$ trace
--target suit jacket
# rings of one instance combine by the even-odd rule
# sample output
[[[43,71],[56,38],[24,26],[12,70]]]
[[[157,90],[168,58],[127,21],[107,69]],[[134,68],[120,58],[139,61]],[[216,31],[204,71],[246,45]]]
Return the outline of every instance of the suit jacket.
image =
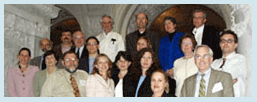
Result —
[[[213,51],[214,53],[214,59],[217,59],[222,57],[222,53],[221,49],[219,45],[220,40],[220,36],[219,32],[220,33],[219,29],[216,28],[212,26],[209,26],[205,25],[204,28],[202,40],[202,44],[208,45]]]
[[[215,70],[211,69],[211,73],[208,86],[206,97],[234,97],[233,82],[231,75],[228,73]],[[181,97],[194,97],[195,93],[196,81],[197,74],[190,76],[184,82],[181,92]],[[223,89],[219,91],[213,93],[212,91],[214,87],[215,84],[219,83],[220,82],[222,83]]]
[[[88,55],[89,57],[88,52],[85,45],[84,44],[84,48],[81,54],[81,57],[79,59],[79,64],[78,69],[80,69],[86,71],[88,74],[89,72],[89,59]],[[74,51],[72,52],[77,53],[75,51],[76,47],[73,48],[69,51]]]
[[[41,64],[42,56],[39,56],[35,57],[31,60],[30,60],[29,64],[31,65],[38,66],[39,70],[44,70],[41,68]]]
[[[136,31],[126,35],[126,50],[132,57],[133,59],[134,57],[135,55],[136,57],[137,52],[136,45],[137,47],[138,34],[140,34],[138,30]],[[156,53],[157,54],[158,54],[159,44],[159,34],[158,34],[155,32],[151,31],[147,29],[145,32],[145,36],[149,39],[152,46],[152,47]]]
[[[34,95],[35,97],[39,97],[41,92],[42,87],[46,79],[46,68],[45,70],[39,71],[35,73],[34,80]]]
[[[59,59],[63,59],[64,56],[63,55],[62,51],[61,44],[54,46],[52,50],[54,51],[59,58]],[[75,47],[73,44],[70,49],[76,48]]]
[[[109,77],[107,81],[103,80],[105,79],[98,74],[97,73],[93,74],[89,75],[89,76],[86,82],[86,97],[114,97],[114,81],[110,78]]]

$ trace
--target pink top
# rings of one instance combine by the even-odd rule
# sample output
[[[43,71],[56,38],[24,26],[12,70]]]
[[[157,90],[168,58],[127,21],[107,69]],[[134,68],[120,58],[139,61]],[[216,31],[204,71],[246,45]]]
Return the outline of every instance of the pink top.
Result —
[[[34,74],[39,70],[37,66],[28,65],[27,71],[26,74],[21,73],[21,72],[18,66],[12,67],[14,68],[9,68],[8,73],[8,91],[10,96],[13,97],[34,97],[34,88],[33,90],[34,82]]]

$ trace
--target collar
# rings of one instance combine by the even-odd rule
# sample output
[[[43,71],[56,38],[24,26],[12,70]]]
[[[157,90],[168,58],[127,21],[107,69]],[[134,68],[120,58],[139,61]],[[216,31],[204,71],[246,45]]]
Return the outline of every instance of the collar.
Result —
[[[197,75],[200,76],[203,74],[205,74],[205,76],[210,75],[211,71],[211,67],[210,67],[203,73],[199,71],[198,71]]]
[[[104,31],[102,34],[104,37],[110,36],[112,33],[112,29],[110,32],[109,31],[107,35]]]
[[[46,70],[46,74],[48,77],[49,74],[47,68]],[[54,71],[52,73],[56,71],[57,69],[58,68],[54,67]]]
[[[236,53],[235,51],[229,54],[229,55],[225,57],[227,59],[229,59],[233,57]],[[223,55],[222,57],[223,59],[224,57]]]
[[[79,48],[80,50],[80,52],[83,48],[84,50],[84,45]],[[76,49],[76,53],[78,49],[78,48],[77,46]]]
[[[198,28],[195,27],[193,30],[193,32],[197,31],[198,32],[203,32],[205,24],[204,24]],[[194,32],[193,34],[195,35]]]

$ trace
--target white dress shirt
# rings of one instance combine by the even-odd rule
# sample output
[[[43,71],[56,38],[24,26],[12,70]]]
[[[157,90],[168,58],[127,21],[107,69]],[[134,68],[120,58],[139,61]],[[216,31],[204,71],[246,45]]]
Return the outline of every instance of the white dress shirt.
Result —
[[[81,58],[81,55],[83,51],[84,47],[84,45],[80,47],[79,50],[79,58],[77,59]],[[75,52],[76,54],[78,50],[78,47],[76,47]]]
[[[109,32],[106,36],[106,33],[104,32],[100,34],[97,36],[96,36],[100,43],[100,47],[99,49],[100,53],[104,53],[105,54],[110,58],[113,63],[114,61],[116,56],[119,51],[125,51],[125,47],[123,39],[121,35],[115,32],[111,32],[113,31]]]
[[[194,34],[197,44],[197,45],[201,45],[202,43],[202,39],[204,27],[204,25],[203,25],[198,28],[195,27],[192,32]]]
[[[205,82],[206,89],[204,90],[205,92],[205,94],[207,94],[208,86],[209,81],[211,72],[211,68],[210,68],[204,73],[202,73],[198,71],[196,81],[195,96],[193,97],[199,97],[199,92],[200,84],[202,76],[200,75],[205,74],[203,78],[204,78]]]
[[[244,56],[240,54],[237,54],[234,52],[225,57],[227,58],[226,59],[225,63],[221,69],[220,67],[223,61],[224,55],[222,58],[218,59],[217,59],[212,63],[212,67],[217,70],[219,70],[230,73],[232,77],[232,79],[237,79],[237,82],[233,85],[234,91],[235,98],[236,97],[245,97],[245,93],[246,71],[246,60]]]
[[[123,97],[123,79],[119,79],[119,81],[115,88],[115,97]]]
[[[196,74],[198,71],[198,69],[195,63],[194,58],[195,57],[188,58],[190,59],[184,59],[186,58],[182,57],[180,58],[176,60],[175,59],[174,66],[174,78],[176,81],[176,93],[175,91],[176,96],[178,96],[179,97],[181,89],[183,85],[185,79],[192,75]]]

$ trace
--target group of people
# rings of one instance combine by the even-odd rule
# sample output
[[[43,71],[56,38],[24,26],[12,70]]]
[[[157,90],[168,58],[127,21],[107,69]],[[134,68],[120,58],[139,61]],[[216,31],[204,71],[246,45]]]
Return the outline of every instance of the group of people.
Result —
[[[223,31],[221,35],[219,30],[214,27],[205,25],[206,19],[206,12],[198,9],[193,12],[193,23],[195,27],[192,30],[192,34],[187,34],[176,31],[177,22],[175,18],[169,16],[164,18],[163,24],[167,33],[166,37],[160,38],[158,33],[150,30],[146,28],[149,19],[145,13],[138,13],[136,16],[136,23],[138,27],[136,31],[126,35],[125,43],[121,35],[112,31],[113,19],[107,15],[102,16],[100,23],[104,32],[95,37],[91,36],[86,39],[85,34],[79,30],[73,32],[69,31],[63,31],[61,38],[62,44],[52,47],[51,41],[45,38],[40,41],[41,48],[44,55],[33,58],[30,62],[31,53],[28,48],[22,48],[19,52],[18,57],[19,61],[16,66],[8,69],[8,91],[10,96],[17,97],[110,97],[234,97],[244,97],[245,95],[246,65],[246,60],[244,56],[235,52],[238,45],[238,37],[232,30]]]

